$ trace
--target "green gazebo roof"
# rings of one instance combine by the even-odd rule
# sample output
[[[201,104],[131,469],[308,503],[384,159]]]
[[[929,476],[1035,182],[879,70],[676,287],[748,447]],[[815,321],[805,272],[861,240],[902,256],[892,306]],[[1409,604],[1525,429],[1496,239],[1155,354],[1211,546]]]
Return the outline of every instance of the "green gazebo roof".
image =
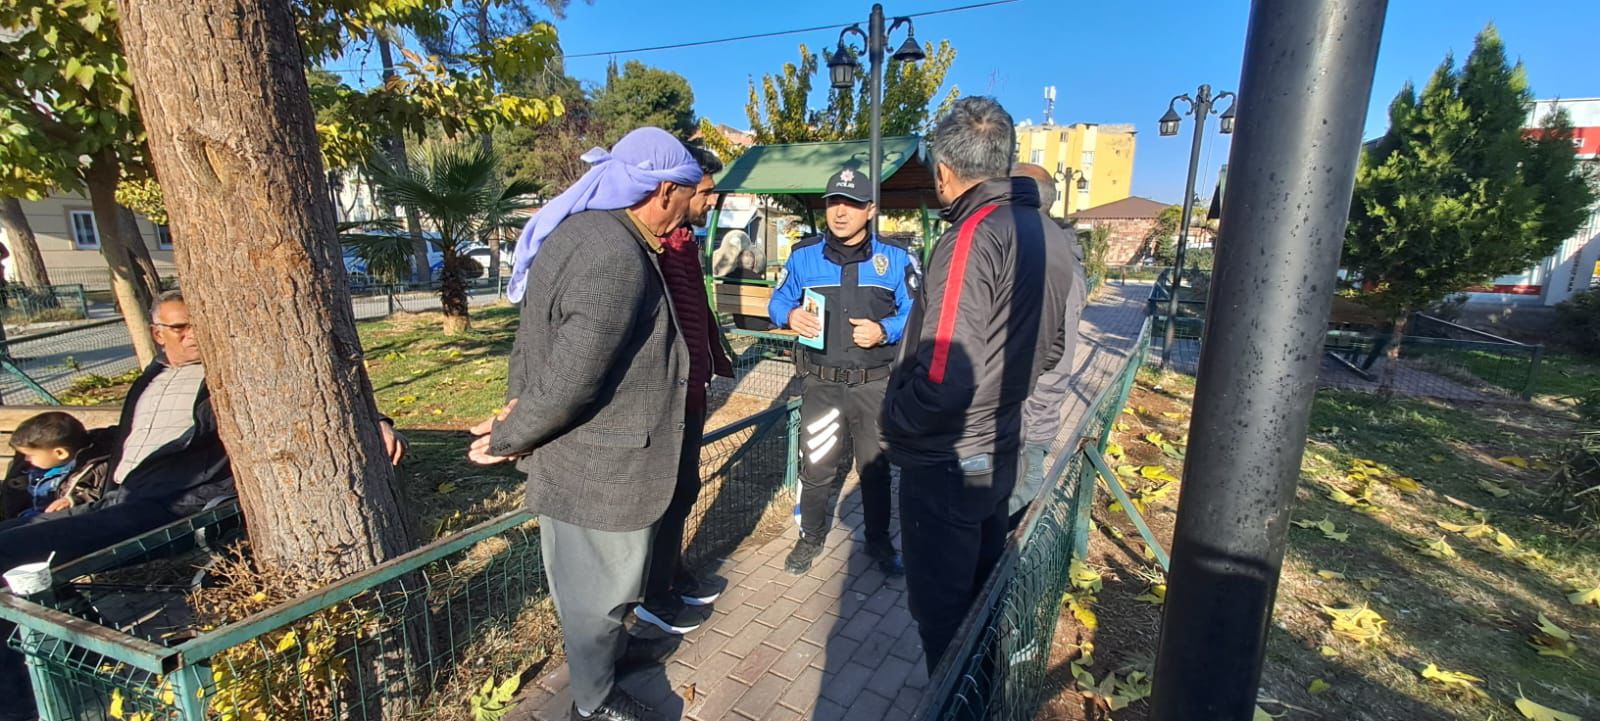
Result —
[[[865,168],[869,161],[870,141],[861,140],[754,146],[748,149],[717,178],[716,190],[720,192],[794,196],[808,207],[821,207],[821,196],[829,176],[846,167]],[[934,176],[921,138],[917,136],[883,138],[882,182],[880,192],[883,209],[914,209],[939,206],[934,193]]]

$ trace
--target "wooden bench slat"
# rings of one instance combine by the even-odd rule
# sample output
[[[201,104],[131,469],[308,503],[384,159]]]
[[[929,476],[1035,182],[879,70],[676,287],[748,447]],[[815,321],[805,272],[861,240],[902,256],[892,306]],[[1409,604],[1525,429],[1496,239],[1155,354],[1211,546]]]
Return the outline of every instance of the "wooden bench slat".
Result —
[[[717,311],[727,314],[766,317],[767,307],[772,295],[772,288],[767,286],[720,284],[716,288]]]

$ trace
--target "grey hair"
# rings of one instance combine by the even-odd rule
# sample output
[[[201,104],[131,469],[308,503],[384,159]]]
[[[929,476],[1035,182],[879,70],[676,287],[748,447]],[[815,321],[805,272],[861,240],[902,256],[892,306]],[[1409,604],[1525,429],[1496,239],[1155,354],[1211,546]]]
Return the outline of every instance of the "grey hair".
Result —
[[[150,306],[149,313],[151,321],[155,322],[160,308],[165,304],[171,302],[184,302],[184,297],[181,290],[175,289],[160,292],[155,298]]]
[[[1048,215],[1057,198],[1056,184],[1042,181],[1030,174],[1020,171],[1012,172],[1011,177],[1033,181],[1038,189],[1040,200],[1040,206]]]
[[[705,147],[690,143],[684,143],[685,147],[700,167],[704,175],[713,175],[722,171],[725,166],[717,155]]]
[[[1013,119],[995,99],[981,95],[958,99],[938,121],[932,134],[931,145],[935,161],[946,165],[961,180],[978,181],[1009,176],[1016,144]]]

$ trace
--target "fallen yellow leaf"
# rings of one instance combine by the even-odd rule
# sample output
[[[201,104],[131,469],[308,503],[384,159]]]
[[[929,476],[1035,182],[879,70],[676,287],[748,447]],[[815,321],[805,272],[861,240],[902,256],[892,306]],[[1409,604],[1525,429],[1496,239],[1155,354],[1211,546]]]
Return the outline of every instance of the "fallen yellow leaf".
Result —
[[[1323,693],[1332,687],[1332,686],[1322,679],[1318,678],[1311,681],[1307,688],[1308,694],[1317,695]]]
[[[1429,663],[1421,672],[1421,676],[1425,679],[1433,681],[1448,688],[1466,691],[1483,698],[1488,698],[1488,694],[1477,686],[1483,682],[1481,678],[1469,674],[1440,670],[1434,663]]]
[[[1332,580],[1343,580],[1347,577],[1342,573],[1330,570],[1317,570],[1316,575],[1325,579]]]
[[[1097,593],[1103,589],[1102,578],[1099,572],[1085,564],[1080,560],[1074,559],[1069,566],[1069,578],[1073,587],[1082,590],[1086,590]]]
[[[1456,558],[1458,555],[1444,539],[1440,538],[1432,541],[1425,539],[1412,539],[1412,545],[1423,555],[1443,559]]]
[[[439,484],[436,488],[436,492],[442,494],[447,494],[452,492],[457,489],[457,484],[453,482],[447,481]]]
[[[295,631],[291,628],[280,640],[275,648],[278,653],[283,653],[293,648],[298,643]]]
[[[1480,479],[1477,484],[1478,488],[1489,493],[1497,498],[1502,498],[1510,495],[1511,491],[1492,481],[1485,479]]]
[[[1538,614],[1538,629],[1529,639],[1528,643],[1540,656],[1552,656],[1570,659],[1577,650],[1576,643],[1572,641],[1571,634],[1564,629],[1558,626],[1544,615]]]
[[[1553,709],[1539,704],[1520,696],[1519,690],[1519,697],[1515,703],[1515,708],[1531,721],[1583,721],[1578,716]]]
[[[1068,606],[1074,617],[1088,630],[1092,631],[1098,629],[1098,617],[1089,605],[1093,600],[1092,596],[1081,599],[1074,596],[1068,600]]]
[[[1149,589],[1146,593],[1135,598],[1135,600],[1154,605],[1163,605],[1167,588],[1165,584],[1156,584]]]
[[[1332,620],[1331,624],[1334,634],[1356,642],[1375,642],[1381,637],[1386,621],[1379,615],[1364,605],[1359,607],[1333,609],[1325,606],[1321,608]]]
[[[1391,486],[1402,492],[1409,493],[1418,493],[1423,487],[1414,479],[1402,476],[1397,476],[1391,478],[1387,481]]]
[[[1520,469],[1529,469],[1529,462],[1524,458],[1519,456],[1507,456],[1496,459],[1501,462]]]
[[[1578,605],[1592,605],[1600,607],[1600,586],[1586,590],[1577,589],[1568,595],[1569,602]]]

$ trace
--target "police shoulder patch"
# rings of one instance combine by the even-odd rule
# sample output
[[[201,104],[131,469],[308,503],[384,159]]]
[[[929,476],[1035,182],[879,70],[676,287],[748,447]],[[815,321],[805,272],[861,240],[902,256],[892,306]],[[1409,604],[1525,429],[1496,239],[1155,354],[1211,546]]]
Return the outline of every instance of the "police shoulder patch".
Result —
[[[872,259],[872,265],[877,275],[882,276],[887,274],[889,266],[889,261],[887,256],[883,253],[879,252],[874,255]]]
[[[785,284],[789,274],[789,269],[787,263],[780,267],[780,269],[776,279],[776,287],[781,287]]]

